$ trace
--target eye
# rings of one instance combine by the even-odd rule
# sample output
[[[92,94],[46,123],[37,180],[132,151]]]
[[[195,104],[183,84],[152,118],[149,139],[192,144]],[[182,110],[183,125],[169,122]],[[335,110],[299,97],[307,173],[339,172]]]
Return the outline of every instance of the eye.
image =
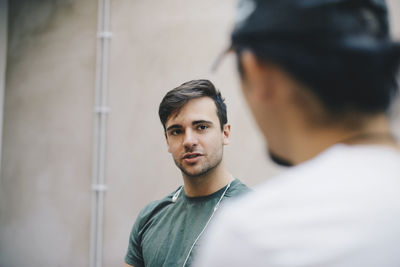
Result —
[[[198,125],[197,128],[198,130],[203,131],[209,128],[209,126],[207,125]]]
[[[176,130],[171,130],[169,133],[169,135],[176,136],[182,133],[182,130],[180,129],[174,129]]]

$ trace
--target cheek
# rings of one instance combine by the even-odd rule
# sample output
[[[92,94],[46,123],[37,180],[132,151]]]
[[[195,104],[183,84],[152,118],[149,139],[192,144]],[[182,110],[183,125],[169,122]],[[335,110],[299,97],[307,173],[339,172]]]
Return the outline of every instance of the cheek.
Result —
[[[253,108],[256,103],[254,102],[256,99],[256,98],[252,92],[253,92],[246,83],[242,83],[241,87],[242,89],[242,94],[244,97],[247,103],[251,109]]]
[[[218,136],[214,136],[213,138],[206,141],[202,144],[205,149],[209,150],[216,151],[220,150],[223,145],[225,141],[224,140],[224,136],[222,135],[216,135]]]
[[[255,90],[253,90],[250,88],[245,87],[245,85],[242,85],[242,93],[245,99],[250,110],[256,119],[262,115],[259,114],[262,114],[263,108],[261,97],[255,93]]]
[[[172,154],[173,156],[179,153],[178,147],[174,142],[170,142],[170,144],[168,146],[168,152]]]

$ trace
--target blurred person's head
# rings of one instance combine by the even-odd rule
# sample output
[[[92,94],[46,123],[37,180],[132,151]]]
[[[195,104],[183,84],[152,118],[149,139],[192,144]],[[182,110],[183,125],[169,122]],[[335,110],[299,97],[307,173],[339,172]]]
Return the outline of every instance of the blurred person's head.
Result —
[[[232,48],[237,54],[239,72],[241,76],[243,91],[257,122],[268,141],[270,153],[276,160],[299,162],[293,150],[301,139],[297,137],[303,135],[325,146],[316,136],[323,136],[332,140],[348,133],[360,133],[368,128],[372,118],[378,121],[387,110],[397,91],[396,75],[400,58],[400,45],[390,39],[386,5],[384,1],[374,0],[244,0],[239,3],[236,23],[232,36]]]
[[[230,128],[227,119],[227,110],[222,95],[209,80],[192,80],[181,85],[173,89],[166,94],[162,100],[159,107],[159,116],[164,129],[168,150],[171,153],[175,163],[186,177],[194,177],[203,176],[218,168],[222,160],[223,152],[223,146],[229,144]]]

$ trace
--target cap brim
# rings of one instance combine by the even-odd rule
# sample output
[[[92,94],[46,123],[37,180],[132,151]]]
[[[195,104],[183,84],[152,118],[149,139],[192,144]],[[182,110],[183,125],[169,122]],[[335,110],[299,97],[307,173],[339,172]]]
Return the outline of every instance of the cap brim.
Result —
[[[234,51],[233,45],[230,45],[227,49],[223,50],[214,61],[211,67],[211,72],[215,72],[227,54]]]

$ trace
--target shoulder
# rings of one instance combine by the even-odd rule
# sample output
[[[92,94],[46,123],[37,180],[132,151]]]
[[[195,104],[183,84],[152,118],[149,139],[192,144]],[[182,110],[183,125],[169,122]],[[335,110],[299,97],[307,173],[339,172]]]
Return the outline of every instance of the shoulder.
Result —
[[[347,230],[360,220],[368,221],[369,225],[361,225],[357,231],[353,230],[354,235],[365,235],[369,234],[367,227],[385,228],[400,235],[400,229],[394,230],[393,225],[400,223],[400,202],[394,200],[398,199],[400,166],[398,162],[400,155],[384,149],[371,147],[363,147],[351,148],[343,146],[337,146],[310,161],[285,171],[255,187],[254,193],[248,194],[227,204],[219,215],[217,225],[222,226],[226,235],[230,232],[242,240],[262,242],[266,247],[273,247],[275,238],[282,240],[287,237],[303,241],[305,231],[298,231],[300,222],[303,226],[314,226],[305,228],[310,232],[310,237],[319,230],[313,225],[320,225],[325,227],[319,232],[319,236],[330,237],[330,233]],[[340,221],[342,224],[327,224],[326,221]],[[259,240],[261,233],[271,238]],[[351,239],[353,235],[344,235]],[[294,235],[287,235],[290,231]],[[352,216],[357,213],[357,217]]]
[[[137,217],[136,222],[135,224],[141,228],[140,226],[142,226],[147,223],[150,219],[163,209],[173,203],[172,199],[173,195],[181,188],[177,188],[176,190],[172,192],[168,195],[161,199],[153,201],[147,204],[139,213]]]
[[[226,194],[227,197],[234,197],[246,194],[247,193],[252,191],[248,186],[243,183],[238,179],[235,179],[232,183],[229,189]]]
[[[315,249],[331,251],[353,250],[352,245],[362,241],[362,247],[375,248],[377,239],[381,241],[382,255],[387,255],[388,248],[394,247],[392,242],[394,238],[389,239],[386,237],[400,237],[400,202],[396,201],[400,185],[399,175],[400,171],[399,154],[385,149],[370,147],[348,147],[340,145],[328,150],[311,160],[283,172],[277,176],[269,179],[255,188],[254,193],[246,195],[229,203],[217,214],[214,223],[210,226],[204,248],[205,253],[199,256],[203,264],[198,266],[244,266],[250,260],[261,262],[265,265],[273,265],[270,261],[287,256],[289,251],[293,252],[291,259],[295,259],[299,253],[297,244],[302,244],[301,254],[316,258]],[[274,256],[266,257],[269,251],[274,251]],[[234,257],[237,255],[247,255],[247,257]],[[326,240],[332,241],[328,246]],[[209,262],[219,262],[214,265]]]

